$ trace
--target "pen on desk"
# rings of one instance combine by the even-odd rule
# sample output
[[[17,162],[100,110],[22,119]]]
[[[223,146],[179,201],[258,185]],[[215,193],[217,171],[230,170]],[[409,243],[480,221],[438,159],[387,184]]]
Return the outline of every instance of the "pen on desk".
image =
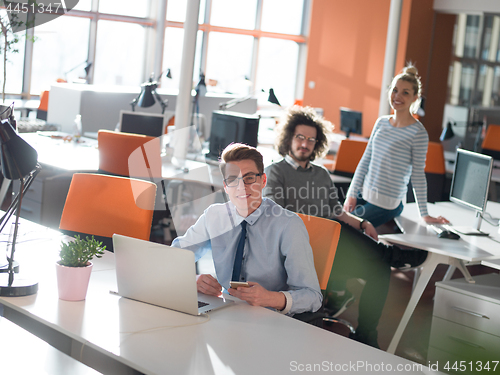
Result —
[[[120,296],[118,292],[111,290],[110,289],[109,293],[115,295]]]

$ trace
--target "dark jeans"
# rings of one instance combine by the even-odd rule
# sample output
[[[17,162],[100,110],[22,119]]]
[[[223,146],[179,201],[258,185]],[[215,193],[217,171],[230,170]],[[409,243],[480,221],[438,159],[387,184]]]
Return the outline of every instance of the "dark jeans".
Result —
[[[402,202],[396,208],[392,210],[388,210],[378,206],[371,204],[358,197],[356,207],[352,213],[358,217],[365,219],[372,223],[374,227],[377,227],[388,222],[396,217],[400,215],[404,208]]]
[[[342,227],[339,241],[327,289],[327,296],[329,291],[336,290],[333,285],[337,282],[344,282],[349,279],[354,278],[360,278],[366,281],[359,302],[359,311],[357,333],[367,333],[376,330],[387,297],[389,286],[391,270],[390,266],[384,258],[388,249],[386,245],[378,243],[368,236],[347,224],[340,221]]]

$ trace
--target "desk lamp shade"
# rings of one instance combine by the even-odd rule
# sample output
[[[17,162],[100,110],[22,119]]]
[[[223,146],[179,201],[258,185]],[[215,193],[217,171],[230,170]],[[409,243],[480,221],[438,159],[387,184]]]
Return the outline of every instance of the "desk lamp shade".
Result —
[[[442,141],[450,139],[454,136],[454,133],[452,129],[452,123],[449,121],[448,121],[446,126],[443,130],[440,136],[440,140]]]
[[[155,99],[153,95],[153,90],[156,89],[156,83],[152,82],[148,82],[148,83],[143,84],[142,92],[141,92],[139,97],[138,100],[137,105],[144,108],[153,106],[155,103]]]
[[[17,180],[25,177],[31,173],[35,168],[37,164],[37,152],[27,142],[20,138],[10,124],[8,120],[2,120],[0,124],[1,163],[4,177],[11,180]]]
[[[273,88],[270,88],[269,93],[268,101],[274,104],[281,106],[281,105],[276,96],[275,95]]]

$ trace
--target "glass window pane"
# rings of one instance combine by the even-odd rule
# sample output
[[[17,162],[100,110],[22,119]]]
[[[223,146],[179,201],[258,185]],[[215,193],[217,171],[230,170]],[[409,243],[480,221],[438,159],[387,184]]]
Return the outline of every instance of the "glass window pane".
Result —
[[[255,29],[255,25],[257,5],[257,0],[212,0],[211,18],[210,23],[217,26],[245,29],[251,30]]]
[[[166,19],[169,21],[180,22],[184,22],[186,17],[187,0],[167,0],[167,10]],[[204,16],[206,4],[206,0],[200,0],[199,23],[204,23]]]
[[[19,41],[13,45],[11,51],[7,53],[7,59],[6,70],[7,76],[5,82],[5,93],[14,94],[20,94],[22,91],[23,72],[25,41],[23,31],[16,34]],[[3,60],[4,56],[3,51],[3,42],[0,52],[1,59],[0,68],[0,101],[4,83],[3,76],[4,75]],[[9,23],[6,11],[2,9],[0,12],[0,16],[3,22]],[[3,34],[2,36],[2,42],[3,40]],[[16,50],[19,52],[14,52]]]
[[[148,1],[142,0],[143,1],[131,0],[99,0],[99,12],[105,13],[122,15],[140,17],[148,17],[149,13],[150,3],[152,1]]]
[[[256,88],[259,89],[269,90],[269,88],[273,88],[277,98],[282,106],[288,106],[294,104],[298,60],[299,46],[296,42],[269,38],[261,38],[260,42],[258,63],[257,70],[257,83]]]
[[[483,101],[483,97],[485,88],[485,83],[489,74],[487,74],[489,68],[485,65],[481,65],[479,68],[478,79],[476,90],[475,90],[473,99],[471,104],[474,105],[481,106]],[[492,79],[491,75],[489,78]]]
[[[92,0],[79,0],[78,2],[73,9],[78,10],[86,11],[90,11],[91,10]]]
[[[460,89],[459,98],[459,104],[457,105],[464,106],[469,106],[472,98],[472,93],[474,88],[475,72],[475,67],[473,64],[463,63],[461,73]]]
[[[476,16],[468,15],[467,18],[467,22],[465,38],[464,45],[464,57],[477,58],[479,48],[480,34],[480,20],[481,16]]]
[[[145,41],[145,27],[135,24],[102,20],[98,22],[97,35],[96,58],[94,77],[94,84],[127,85],[131,85],[136,86],[141,84],[143,80]]]
[[[500,68],[498,65],[494,70],[494,75],[492,87],[492,106],[496,106],[496,107],[500,106]]]
[[[263,7],[261,29],[264,31],[289,34],[300,35],[301,33],[302,18],[304,1],[302,0],[267,0],[263,2]]]
[[[85,78],[86,73],[85,68],[88,56],[90,19],[77,17],[63,16],[38,26],[34,29],[36,40],[34,44],[33,55],[31,85],[31,93],[37,95],[41,94],[41,91],[49,89],[51,84],[55,82],[58,78],[66,80],[69,82],[79,78]]]
[[[207,86],[208,91],[223,93],[229,93],[243,96],[248,94],[249,87],[247,79],[250,75],[251,71],[252,52],[254,39],[252,36],[211,32],[209,36],[206,75],[207,80],[212,80],[217,81],[215,86]]]
[[[161,88],[175,89],[178,90],[180,81],[182,55],[184,31],[182,28],[166,27],[163,61],[163,69],[162,67],[163,74],[160,80]],[[201,42],[203,35],[203,31],[198,31],[197,36],[194,70],[193,71],[193,81],[197,82],[199,75],[201,51]],[[170,79],[165,76],[169,68],[171,71],[172,78]]]

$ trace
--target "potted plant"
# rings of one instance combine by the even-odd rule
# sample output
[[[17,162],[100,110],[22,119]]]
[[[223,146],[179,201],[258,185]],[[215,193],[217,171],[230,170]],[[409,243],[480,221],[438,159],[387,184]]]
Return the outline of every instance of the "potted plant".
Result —
[[[93,265],[91,261],[94,256],[100,258],[104,254],[105,246],[102,246],[102,242],[95,240],[94,236],[81,239],[79,235],[75,235],[73,240],[67,243],[61,242],[60,259],[56,264],[59,298],[64,300],[73,301],[77,301],[84,300],[86,296],[89,280]]]

